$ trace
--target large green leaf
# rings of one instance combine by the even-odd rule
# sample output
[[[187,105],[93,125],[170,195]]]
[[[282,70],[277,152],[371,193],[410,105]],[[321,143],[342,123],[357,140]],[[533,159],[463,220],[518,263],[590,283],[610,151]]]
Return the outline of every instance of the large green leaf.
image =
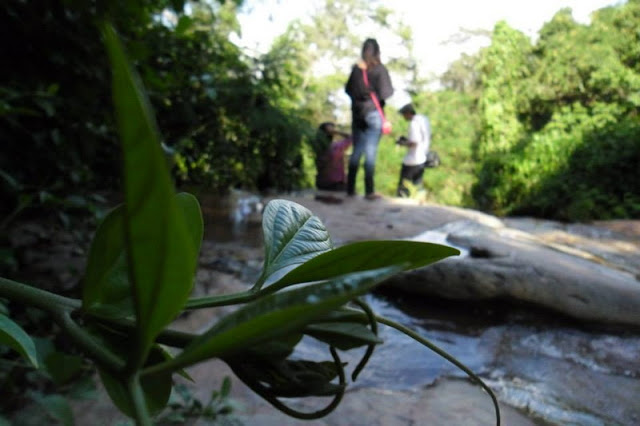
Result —
[[[112,318],[125,317],[133,314],[133,306],[125,253],[124,207],[120,205],[109,212],[97,229],[91,245],[83,286],[83,308],[100,316]],[[193,195],[186,193],[180,193],[175,196],[178,207],[184,214],[195,252],[199,252],[203,234],[203,221],[199,204],[197,200]]]
[[[191,342],[178,356],[164,367],[176,369],[214,357],[226,357],[234,353],[296,331],[317,317],[335,309],[369,290],[387,278],[403,269],[403,265],[394,265],[389,267],[349,274],[339,277],[327,282],[315,284],[267,296],[249,304],[222,319],[206,332]]]
[[[18,325],[5,315],[0,314],[0,343],[9,346],[18,352],[35,367],[38,368],[37,354],[34,342],[24,330]]]
[[[88,309],[99,304],[115,304],[131,296],[126,264],[124,235],[124,207],[120,205],[109,212],[97,229],[90,248],[83,285],[83,308]]]
[[[138,78],[125,56],[124,50],[112,26],[104,24],[102,29],[112,67],[113,79],[113,95],[124,158],[125,226],[129,272],[133,287],[138,333],[134,363],[141,364],[156,335],[181,311],[191,291],[193,278],[197,262],[197,255],[193,243],[194,239],[174,196],[174,190],[160,145],[160,137],[147,99]]]
[[[318,255],[302,265],[294,269],[272,285],[272,289],[279,288],[298,283],[318,281],[353,272],[385,267],[391,265],[404,264],[404,271],[424,266],[450,256],[459,255],[459,250],[447,246],[430,243],[397,240],[399,241],[367,241],[352,243]]]
[[[333,246],[328,233],[321,221],[306,208],[294,202],[283,200],[273,200],[267,204],[263,216],[263,227],[265,250],[265,258],[262,277],[267,283],[277,273],[305,262],[321,253],[331,250]]]

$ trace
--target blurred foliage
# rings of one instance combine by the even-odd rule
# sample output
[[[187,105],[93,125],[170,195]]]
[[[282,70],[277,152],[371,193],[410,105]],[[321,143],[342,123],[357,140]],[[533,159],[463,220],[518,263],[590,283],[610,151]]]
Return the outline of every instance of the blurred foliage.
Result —
[[[522,214],[570,220],[640,217],[640,116],[640,1],[633,0],[622,5],[605,8],[593,13],[591,25],[578,24],[572,17],[569,9],[560,10],[540,31],[540,37],[532,46],[524,35],[502,23],[496,25],[490,46],[482,52],[481,131],[477,151],[480,168],[477,183],[473,189],[473,196],[481,208],[501,214]]]
[[[72,195],[85,197],[101,189],[115,190],[120,180],[114,122],[110,107],[109,74],[101,39],[94,23],[107,18],[117,26],[150,94],[152,104],[157,113],[167,152],[172,153],[175,175],[180,182],[205,185],[215,191],[223,191],[231,187],[290,189],[305,184],[302,166],[302,143],[312,127],[297,112],[291,96],[302,80],[300,68],[288,56],[289,44],[276,45],[271,53],[254,59],[246,56],[228,39],[231,33],[240,31],[235,12],[240,2],[187,2],[179,0],[49,0],[35,3],[12,0],[3,4],[0,31],[4,57],[11,58],[11,66],[3,67],[0,88],[0,137],[3,141],[3,153],[0,162],[3,217],[37,204],[41,190],[60,200]]]
[[[348,132],[348,100],[342,92],[348,69],[357,59],[363,38],[372,35],[385,40],[381,52],[397,87],[406,87],[419,111],[430,116],[433,132],[432,148],[440,153],[443,165],[424,174],[428,201],[474,207],[500,214],[524,214],[564,219],[638,217],[640,192],[637,173],[640,90],[640,2],[636,0],[596,11],[589,25],[576,22],[567,8],[560,11],[542,27],[536,42],[501,21],[490,35],[478,30],[464,30],[448,43],[463,42],[470,37],[491,37],[490,45],[477,54],[461,56],[440,78],[440,89],[426,89],[433,80],[421,74],[414,53],[414,37],[399,15],[374,0],[327,0],[317,4],[308,21],[293,21],[264,53],[248,52],[232,43],[234,34],[241,34],[237,14],[242,1],[201,2],[178,0],[44,0],[39,3],[10,0],[0,9],[2,23],[3,53],[12,63],[0,70],[0,136],[4,142],[0,167],[1,227],[6,228],[16,215],[34,206],[55,207],[63,223],[68,224],[67,212],[86,207],[99,216],[103,190],[111,194],[120,183],[114,119],[109,108],[110,94],[106,59],[95,23],[107,18],[116,24],[147,89],[157,116],[165,147],[177,183],[219,192],[232,188],[284,191],[311,186],[315,173],[309,141],[319,123],[332,120]],[[389,106],[386,111],[394,124],[394,137],[382,138],[376,174],[377,190],[394,195],[404,150],[396,147],[391,141],[406,129],[406,122]]]

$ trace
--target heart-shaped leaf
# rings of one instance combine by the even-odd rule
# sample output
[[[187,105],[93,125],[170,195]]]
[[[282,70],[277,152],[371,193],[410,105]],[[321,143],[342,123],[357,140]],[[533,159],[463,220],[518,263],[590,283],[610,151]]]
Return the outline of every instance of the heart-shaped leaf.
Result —
[[[263,227],[265,250],[265,259],[262,276],[263,282],[270,282],[274,274],[282,273],[286,270],[301,264],[321,253],[331,250],[333,246],[328,233],[321,221],[306,208],[296,203],[285,200],[272,200],[267,204],[263,216]]]
[[[193,234],[186,222],[185,215],[178,206],[160,142],[159,133],[150,106],[138,77],[124,54],[124,50],[113,28],[106,23],[102,29],[112,69],[113,94],[119,131],[123,148],[124,172],[125,213],[124,220],[129,272],[134,296],[138,334],[132,364],[141,365],[157,334],[176,317],[184,305],[191,291],[197,260]]]
[[[35,367],[38,368],[37,354],[34,342],[26,332],[17,324],[8,317],[6,315],[0,314],[0,344],[3,344],[15,350],[19,353]]]

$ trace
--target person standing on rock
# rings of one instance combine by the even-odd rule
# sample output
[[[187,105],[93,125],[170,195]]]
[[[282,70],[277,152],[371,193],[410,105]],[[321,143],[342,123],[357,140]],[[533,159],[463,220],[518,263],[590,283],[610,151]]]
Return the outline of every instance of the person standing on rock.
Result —
[[[405,185],[405,181],[409,181],[416,187],[421,188],[423,183],[423,177],[427,155],[429,151],[431,135],[431,129],[429,120],[425,115],[417,114],[412,104],[407,104],[398,111],[409,124],[408,135],[400,137],[395,144],[407,147],[407,153],[403,160],[399,181],[396,193],[398,197],[409,197],[409,190]]]
[[[378,144],[381,136],[383,120],[381,115],[386,101],[394,91],[388,71],[381,62],[380,55],[380,47],[375,39],[369,38],[363,43],[361,59],[353,68],[345,87],[345,91],[351,99],[353,146],[353,151],[349,163],[347,181],[347,194],[351,196],[355,195],[355,183],[361,157],[364,153],[365,159],[364,165],[365,173],[365,199],[370,200],[380,199],[380,195],[375,192],[374,181],[375,166]],[[380,107],[380,113],[376,105],[376,101]]]

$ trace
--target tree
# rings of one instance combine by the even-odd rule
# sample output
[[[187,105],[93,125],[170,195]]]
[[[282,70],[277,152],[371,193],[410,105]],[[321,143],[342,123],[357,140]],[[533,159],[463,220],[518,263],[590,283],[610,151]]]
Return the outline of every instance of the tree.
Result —
[[[491,68],[483,68],[482,131],[479,154],[482,162],[478,183],[474,188],[474,198],[484,208],[504,214],[515,213],[579,220],[615,217],[637,217],[640,213],[640,183],[633,169],[640,156],[640,125],[637,119],[640,103],[640,75],[637,69],[637,60],[630,57],[626,49],[637,43],[640,26],[640,3],[636,1],[595,12],[591,25],[577,24],[567,8],[560,11],[540,30],[540,37],[532,49],[524,42],[502,60],[510,56],[514,60],[499,67],[502,72],[491,72]],[[484,66],[500,64],[498,52],[506,53],[504,38],[496,31],[491,45],[483,54]]]

